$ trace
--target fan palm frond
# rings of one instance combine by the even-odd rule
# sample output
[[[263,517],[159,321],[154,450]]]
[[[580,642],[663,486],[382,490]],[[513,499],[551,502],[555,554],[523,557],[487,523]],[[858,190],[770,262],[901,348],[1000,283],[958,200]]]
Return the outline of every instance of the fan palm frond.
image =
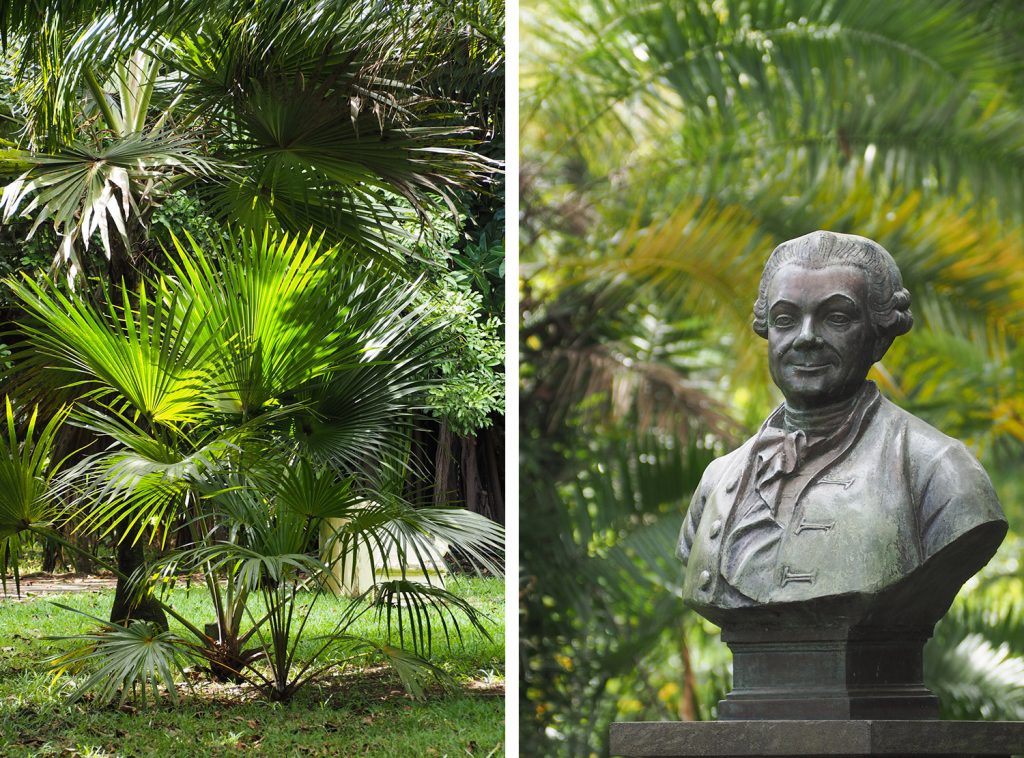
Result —
[[[94,234],[99,232],[101,246],[108,260],[113,254],[111,235],[116,233],[127,251],[132,247],[129,228],[132,223],[139,223],[156,185],[172,182],[174,176],[195,176],[211,173],[214,160],[197,155],[195,141],[183,136],[155,133],[129,135],[97,148],[84,143],[74,144],[54,155],[32,155],[33,167],[5,187],[1,202],[5,222],[18,214],[25,216],[36,214],[32,232],[46,221],[52,222],[62,242],[53,263],[73,265],[75,270],[82,271],[83,264],[77,246],[87,249]]]
[[[38,376],[41,386],[58,389],[77,385],[99,400],[114,402],[113,411],[141,413],[149,423],[175,424],[195,420],[205,407],[203,379],[213,346],[212,338],[202,334],[196,310],[174,298],[151,297],[143,285],[134,294],[122,285],[118,298],[108,298],[108,304],[119,299],[126,304],[121,309],[109,304],[103,309],[76,293],[63,293],[54,285],[45,288],[26,276],[22,282],[8,281],[9,286],[33,319],[21,325],[26,339],[18,349],[17,361],[20,369]]]
[[[75,689],[68,701],[73,702],[93,690],[100,703],[109,703],[120,693],[117,705],[122,706],[131,695],[140,697],[144,706],[148,703],[147,689],[151,695],[155,706],[159,702],[161,685],[173,702],[179,702],[175,684],[178,677],[184,678],[186,663],[195,660],[194,646],[171,632],[162,631],[150,622],[136,620],[124,626],[107,622],[78,610],[54,602],[57,607],[84,615],[97,623],[100,630],[90,634],[50,638],[59,641],[73,641],[77,644],[70,651],[53,656],[49,662],[55,682],[62,677],[78,672],[90,664],[98,666]]]

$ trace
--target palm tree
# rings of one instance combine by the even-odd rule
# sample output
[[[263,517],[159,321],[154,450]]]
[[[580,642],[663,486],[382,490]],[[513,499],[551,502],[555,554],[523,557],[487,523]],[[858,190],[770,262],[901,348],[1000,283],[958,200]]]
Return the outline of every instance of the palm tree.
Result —
[[[820,228],[865,234],[893,250],[915,299],[915,330],[876,367],[873,378],[898,401],[979,450],[996,481],[1022,458],[1020,343],[1022,161],[1019,39],[996,20],[1019,19],[1019,9],[1007,3],[850,3],[799,2],[639,4],[623,0],[584,3],[532,2],[524,13],[523,254],[526,284],[523,406],[537,404],[523,431],[523,456],[546,473],[527,480],[548,494],[524,497],[524,519],[537,519],[531,503],[573,503],[561,528],[578,539],[622,509],[632,465],[653,474],[649,432],[663,454],[686,448],[677,418],[642,413],[644,408],[670,409],[662,397],[690,397],[695,410],[716,402],[749,427],[777,401],[748,320],[762,262],[777,242]],[[583,693],[594,705],[598,724],[616,711],[608,691],[635,692],[636,678],[570,680],[577,656],[572,646],[539,649],[523,684],[525,711],[540,714],[523,737],[569,755],[600,747],[572,729]],[[554,618],[543,601],[566,583],[523,528],[526,616],[544,617],[545,634],[575,634],[566,613]],[[657,594],[626,591],[639,585],[632,575],[615,582],[597,571],[575,594],[630,598],[616,613],[646,629]],[[685,364],[652,335],[693,319],[704,326],[705,350]],[[575,552],[595,559],[657,520],[645,516],[578,543]],[[710,703],[685,703],[693,681],[676,670],[681,686],[665,698],[690,716],[708,715]],[[721,449],[726,435],[708,425],[688,431],[702,449]],[[672,368],[673,394],[638,376],[650,365]],[[589,462],[607,436],[626,466]],[[636,552],[632,561],[642,576],[660,575],[649,555]],[[629,295],[601,303],[589,293],[604,288],[626,289]],[[1004,486],[1004,501],[1012,524],[1021,502]],[[624,672],[646,659],[623,644]],[[623,434],[616,417],[642,429],[641,435]],[[681,638],[691,641],[700,629],[691,617]],[[678,487],[673,513],[683,510],[687,488]],[[543,419],[540,409],[555,401],[563,411]],[[538,733],[546,727],[568,738],[556,743]],[[647,690],[649,715],[657,714],[659,699]],[[640,360],[636,350],[651,346],[655,361]],[[567,363],[586,346],[588,362]],[[545,435],[555,435],[559,446],[537,445]],[[602,629],[598,614],[583,628]],[[691,659],[687,672],[710,663]],[[593,356],[604,358],[602,379]],[[671,593],[673,581],[653,585]],[[593,721],[586,732],[604,733]]]
[[[455,508],[416,508],[402,499],[400,485],[409,462],[409,434],[422,410],[445,324],[414,284],[311,238],[280,237],[270,233],[178,247],[170,271],[133,292],[123,289],[119,305],[99,306],[82,295],[26,280],[10,283],[29,314],[12,360],[40,393],[75,385],[81,391],[71,421],[113,442],[67,471],[48,497],[50,518],[11,520],[12,531],[64,523],[79,531],[120,532],[130,544],[149,539],[166,546],[180,530],[188,536],[159,563],[141,566],[130,583],[134,592],[181,570],[203,573],[216,612],[215,634],[174,615],[205,644],[205,655],[218,675],[249,678],[276,699],[288,699],[315,671],[293,672],[294,648],[305,625],[292,626],[300,591],[332,569],[316,555],[337,553],[341,572],[356,571],[352,556],[360,552],[377,562],[396,550],[404,563],[428,571],[433,539],[442,538],[479,566],[497,573],[502,530],[477,514]],[[377,601],[383,609],[401,595],[396,628],[408,630],[407,613],[423,614],[428,606],[455,619],[454,610],[478,624],[472,608],[438,587],[419,588],[406,581],[382,583]],[[132,625],[114,635],[124,648],[150,638]],[[411,642],[416,653],[430,649],[417,621]],[[251,598],[262,593],[267,616],[253,615]],[[253,665],[258,659],[272,662],[271,678]],[[413,665],[402,653],[385,652],[401,666]]]
[[[35,164],[6,191],[5,216],[32,212],[38,223],[53,222],[62,240],[61,256],[68,262],[99,230],[107,259],[113,257],[106,226],[116,227],[132,258],[139,253],[122,228],[132,214],[144,228],[148,211],[170,193],[189,184],[212,216],[260,230],[266,224],[300,234],[312,227],[366,255],[402,264],[401,246],[414,239],[410,219],[424,219],[440,201],[454,208],[457,192],[476,186],[491,170],[486,161],[466,149],[473,135],[456,101],[428,93],[428,79],[443,62],[444,43],[455,46],[459,36],[439,23],[446,15],[433,6],[411,7],[404,17],[372,3],[326,7],[308,2],[255,5],[225,2],[192,5],[168,18],[166,8],[143,21],[123,10],[56,14],[40,31],[23,29],[17,66],[24,77],[19,94],[26,100],[25,149],[8,153]],[[421,37],[429,28],[439,32],[438,39]]]
[[[502,60],[485,33],[493,18],[493,4],[473,9],[430,3],[396,12],[386,4],[293,2],[255,5],[227,0],[178,6],[73,4],[43,11],[16,3],[0,6],[0,22],[17,81],[23,127],[18,145],[5,151],[10,181],[1,200],[5,220],[29,216],[33,233],[41,224],[53,224],[59,243],[53,262],[96,297],[119,296],[122,279],[131,291],[172,243],[153,220],[162,205],[188,191],[206,221],[239,224],[258,233],[268,227],[305,235],[311,228],[329,243],[341,243],[361,257],[403,271],[416,255],[416,244],[431,233],[428,223],[467,203],[495,171],[496,162],[468,149],[493,123],[494,113],[479,126],[472,99],[495,92],[481,77]],[[122,573],[130,573],[143,556],[120,541]],[[106,288],[89,285],[95,275],[114,286]],[[62,447],[79,448],[81,441],[68,441]]]

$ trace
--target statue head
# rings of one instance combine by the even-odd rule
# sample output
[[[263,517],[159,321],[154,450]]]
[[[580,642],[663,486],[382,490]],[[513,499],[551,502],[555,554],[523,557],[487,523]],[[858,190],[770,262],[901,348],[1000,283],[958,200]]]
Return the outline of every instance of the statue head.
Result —
[[[762,273],[758,297],[754,306],[754,331],[768,340],[770,374],[793,408],[812,408],[844,400],[856,393],[864,381],[872,364],[883,356],[896,336],[906,333],[912,326],[909,292],[903,286],[899,269],[890,254],[877,243],[859,236],[819,231],[780,244],[769,258]]]

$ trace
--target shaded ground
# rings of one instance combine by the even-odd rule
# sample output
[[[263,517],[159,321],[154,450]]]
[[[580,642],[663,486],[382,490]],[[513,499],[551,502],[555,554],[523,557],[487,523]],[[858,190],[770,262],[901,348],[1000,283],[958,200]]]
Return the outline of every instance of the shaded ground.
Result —
[[[498,758],[504,755],[504,681],[503,588],[501,580],[461,580],[452,587],[492,618],[490,640],[467,628],[463,645],[455,642],[450,649],[438,639],[434,661],[456,678],[450,690],[434,683],[419,701],[408,696],[394,671],[374,663],[331,673],[301,691],[287,704],[269,702],[247,687],[212,681],[200,671],[192,671],[177,685],[178,705],[163,690],[158,702],[100,706],[90,694],[71,704],[66,698],[84,678],[73,673],[55,682],[47,670],[47,660],[66,646],[56,637],[86,631],[94,626],[89,616],[104,618],[109,614],[114,577],[33,574],[23,578],[22,601],[0,602],[0,756],[185,757],[204,756],[378,756],[385,758],[464,756]],[[210,612],[204,588],[174,589],[171,601],[189,617],[206,618]],[[339,602],[327,597],[310,615],[309,637],[330,633]],[[368,618],[366,627],[356,631],[386,642],[375,622]],[[58,600],[68,608],[54,606],[49,599],[60,592],[73,593]],[[12,581],[7,594],[15,595]]]
[[[95,591],[106,589],[113,589],[116,585],[116,577],[112,574],[51,574],[39,572],[21,576],[19,595],[13,578],[6,578],[6,587],[0,587],[0,600],[24,600],[43,595],[63,593]]]

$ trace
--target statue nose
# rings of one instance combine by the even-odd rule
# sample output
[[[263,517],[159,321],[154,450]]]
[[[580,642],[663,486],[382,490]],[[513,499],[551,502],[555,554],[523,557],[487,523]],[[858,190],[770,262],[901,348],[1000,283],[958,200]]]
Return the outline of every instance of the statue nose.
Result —
[[[815,331],[813,320],[811,316],[807,316],[802,320],[799,332],[796,339],[792,345],[796,348],[811,347],[818,344],[821,340],[820,336]]]

